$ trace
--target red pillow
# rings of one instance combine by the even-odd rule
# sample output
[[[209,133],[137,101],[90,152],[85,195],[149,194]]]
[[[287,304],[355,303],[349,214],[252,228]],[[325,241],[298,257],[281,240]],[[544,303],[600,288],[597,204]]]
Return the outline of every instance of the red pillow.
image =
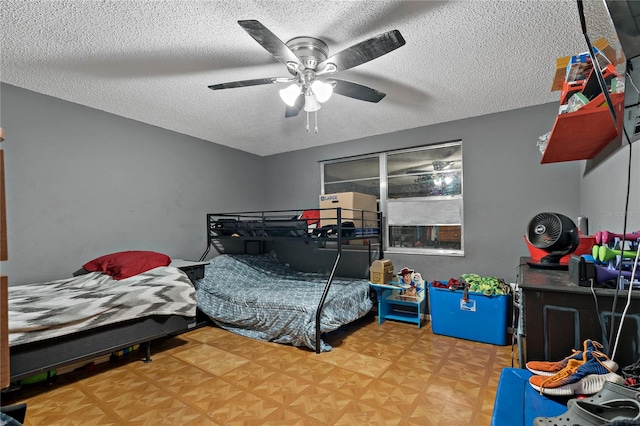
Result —
[[[83,265],[83,268],[90,272],[102,272],[111,276],[117,280],[125,279],[157,267],[169,265],[171,261],[170,257],[164,254],[151,251],[123,251],[102,256],[90,261]]]

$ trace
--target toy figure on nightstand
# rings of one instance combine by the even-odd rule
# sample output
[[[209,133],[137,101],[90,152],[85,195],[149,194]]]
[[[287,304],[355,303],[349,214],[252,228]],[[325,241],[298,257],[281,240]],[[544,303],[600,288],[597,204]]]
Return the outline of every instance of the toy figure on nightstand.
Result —
[[[405,266],[398,274],[401,284],[410,286],[401,292],[401,296],[402,300],[410,300],[416,301],[418,298],[418,293],[423,289],[424,283],[420,273],[416,273],[411,269]]]

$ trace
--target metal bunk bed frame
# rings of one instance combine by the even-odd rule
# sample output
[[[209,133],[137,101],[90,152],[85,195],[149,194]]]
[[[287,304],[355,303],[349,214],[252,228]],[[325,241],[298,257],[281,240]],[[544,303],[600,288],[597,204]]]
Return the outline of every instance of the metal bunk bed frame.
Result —
[[[336,256],[316,311],[315,322],[316,339],[315,344],[315,352],[319,354],[321,350],[320,327],[321,314],[330,288],[342,255],[343,243],[352,240],[378,240],[373,245],[371,241],[367,244],[369,264],[372,260],[372,246],[378,246],[378,259],[383,259],[383,231],[382,212],[372,212],[356,209],[347,209],[340,207],[335,208],[313,209],[320,211],[334,211],[329,220],[336,221],[331,235],[310,234],[307,225],[309,220],[301,217],[300,210],[281,210],[207,214],[207,247],[199,260],[203,261],[216,241],[223,240],[243,240],[246,253],[248,243],[260,242],[260,252],[265,252],[266,241],[276,241],[291,240],[319,243],[323,249],[329,247],[335,243],[336,249]],[[352,221],[364,224],[371,221],[370,214],[375,213],[377,227],[361,229],[344,227],[343,216],[344,211],[350,212],[348,221]],[[287,221],[293,226],[293,230],[297,232],[301,230],[304,223],[305,235],[281,235],[287,231]],[[219,226],[222,222],[231,225],[224,232]],[[242,225],[248,223],[249,227],[243,228]],[[247,232],[251,235],[240,235]]]

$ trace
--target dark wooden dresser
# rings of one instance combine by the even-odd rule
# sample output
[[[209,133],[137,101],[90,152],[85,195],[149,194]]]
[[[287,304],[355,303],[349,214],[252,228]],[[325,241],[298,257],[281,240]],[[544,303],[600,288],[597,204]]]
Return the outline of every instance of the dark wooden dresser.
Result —
[[[518,270],[519,306],[518,331],[519,366],[524,367],[527,361],[536,360],[556,361],[564,358],[572,353],[572,349],[581,349],[584,339],[592,339],[605,345],[604,352],[611,356],[618,331],[618,326],[628,298],[628,290],[619,290],[616,298],[616,289],[594,288],[595,298],[590,287],[582,287],[571,282],[568,271],[531,268],[526,262],[528,258],[521,258]],[[633,290],[614,358],[621,368],[632,364],[640,359],[640,290]],[[612,320],[615,320],[613,335],[609,338]]]

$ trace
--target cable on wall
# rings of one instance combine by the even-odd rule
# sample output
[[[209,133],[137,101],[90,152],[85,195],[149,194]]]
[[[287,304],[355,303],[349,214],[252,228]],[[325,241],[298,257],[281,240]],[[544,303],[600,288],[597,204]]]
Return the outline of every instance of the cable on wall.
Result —
[[[623,228],[621,246],[621,250],[624,250],[626,239],[628,211],[630,191],[630,186],[632,167],[632,143],[623,125],[623,132],[628,143],[629,149],[627,176],[627,182],[626,197],[624,211]],[[638,260],[637,254],[634,265],[628,292],[628,300],[621,316],[613,348],[613,352],[610,354],[610,358],[614,360],[615,351],[617,347],[618,341],[630,301],[631,292],[633,287],[632,283]],[[611,319],[610,330],[608,339],[610,340],[614,335],[615,317],[615,309],[617,304],[617,300],[619,292],[622,275],[622,261],[620,261],[618,265],[618,273],[611,311],[612,315]]]
[[[596,314],[600,327],[602,333],[606,336],[606,327],[605,327],[601,318],[599,314],[600,310],[599,309],[598,299],[594,289],[595,283],[595,278],[591,278],[589,279],[590,283],[590,289],[594,299]]]
[[[624,210],[623,229],[622,233],[621,250],[625,250],[624,249],[626,241],[627,223],[628,209],[630,189],[631,161],[631,145],[629,145],[629,158],[628,162],[627,185],[626,198]],[[609,338],[613,336],[614,327],[615,323],[615,312],[619,290],[619,285],[616,285],[611,311],[612,313],[612,320],[610,326]],[[622,268],[622,260],[618,264],[618,275],[617,279],[616,284],[620,283]],[[628,138],[625,130],[625,136]]]
[[[601,90],[604,96],[614,123],[617,123],[617,116],[614,105],[611,100],[598,60],[596,58],[595,52],[588,35],[586,27],[586,21],[584,13],[583,2],[582,0],[577,0],[577,3],[580,20],[581,25],[584,37],[588,47],[589,53],[592,59],[592,65]]]
[[[638,263],[640,255],[640,250],[637,250],[635,259],[634,264],[632,269],[631,280],[629,286],[627,298],[627,302],[623,311],[613,347],[613,350],[610,357],[613,360],[615,356],[624,321],[626,315],[631,302],[631,296],[633,287],[632,282],[635,276],[636,270]]]

